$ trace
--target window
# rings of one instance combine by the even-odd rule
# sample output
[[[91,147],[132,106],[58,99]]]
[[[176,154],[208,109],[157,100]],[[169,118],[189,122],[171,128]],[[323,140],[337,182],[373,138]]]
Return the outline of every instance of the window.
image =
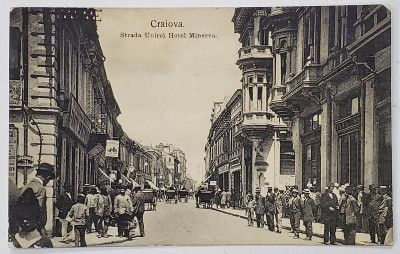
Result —
[[[262,76],[257,76],[257,81],[258,83],[262,83],[264,81],[264,77]]]
[[[309,132],[313,130],[319,129],[321,126],[321,113],[316,113],[314,114],[309,116],[305,118],[304,123],[304,131],[305,133]]]
[[[258,110],[262,110],[263,107],[262,100],[263,87],[258,87],[257,100],[257,108]]]
[[[19,29],[16,27],[10,27],[10,46],[9,51],[10,49],[9,56],[9,79],[12,80],[19,80],[20,78],[20,68],[21,64],[20,60],[21,48],[21,38]]]
[[[351,99],[346,99],[346,100],[339,104],[339,117],[342,118],[352,115],[357,114],[359,111],[359,98],[357,97],[355,97]]]
[[[286,53],[282,53],[281,56],[281,84],[285,84],[286,69],[286,65],[287,57],[286,59],[287,54]]]
[[[253,77],[249,77],[248,79],[248,83],[251,84],[253,83]]]
[[[253,98],[253,87],[249,87],[249,99],[250,101],[249,106],[249,110],[252,110]]]

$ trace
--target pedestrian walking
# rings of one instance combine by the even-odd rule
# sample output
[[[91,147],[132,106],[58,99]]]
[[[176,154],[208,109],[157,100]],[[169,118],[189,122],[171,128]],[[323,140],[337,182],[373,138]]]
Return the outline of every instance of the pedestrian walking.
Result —
[[[221,204],[221,208],[226,208],[227,202],[227,191],[224,189],[221,193],[221,201],[220,206]]]
[[[255,200],[254,200],[252,195],[250,195],[246,207],[246,212],[248,224],[248,226],[252,226],[253,228],[254,219],[255,207],[256,205]]]
[[[286,205],[286,197],[285,197],[283,188],[281,188],[280,187],[279,192],[276,193],[276,206],[275,215],[276,223],[277,233],[281,233],[282,231],[282,219]]]
[[[52,243],[45,233],[40,230],[39,226],[41,222],[40,206],[36,196],[32,188],[27,188],[18,199],[15,204],[17,209],[14,211],[15,219],[18,229],[16,233],[11,235],[11,240],[13,244],[16,248],[51,248],[53,247]]]
[[[345,193],[345,188],[347,188],[343,185],[344,186],[340,186],[338,190],[339,190],[339,198],[338,203],[339,209],[338,214],[337,227],[344,229],[345,225],[345,208],[347,197]]]
[[[100,188],[100,193],[96,194],[95,199],[96,206],[95,210],[96,222],[96,230],[98,233],[98,238],[105,237],[107,232],[108,226],[106,221],[111,213],[112,206],[111,205],[111,199],[107,192],[106,188]]]
[[[39,212],[39,222],[37,223],[37,227],[42,233],[46,233],[45,231],[45,227],[47,220],[47,209],[46,203],[47,199],[45,186],[49,183],[49,181],[55,179],[54,167],[48,163],[41,163],[36,170],[36,176],[27,184],[21,188],[21,196],[27,189],[31,188],[33,192],[38,201],[39,206],[39,210],[34,212]]]
[[[221,201],[221,190],[219,189],[215,192],[214,197],[214,203],[216,204],[216,208],[218,209],[220,205]]]
[[[311,240],[313,235],[313,228],[312,224],[315,218],[316,210],[315,204],[314,200],[310,197],[310,191],[307,189],[305,189],[304,192],[305,197],[304,204],[302,211],[303,215],[303,223],[305,227],[306,231],[306,240]]]
[[[72,224],[74,228],[75,238],[75,247],[86,247],[85,232],[87,219],[89,216],[89,211],[88,207],[84,204],[85,202],[85,197],[83,194],[79,194],[77,198],[77,204],[73,205],[69,213],[69,217],[71,218],[71,224]]]
[[[385,239],[387,232],[392,226],[393,222],[392,223],[393,218],[392,207],[392,198],[388,195],[386,186],[380,186],[379,189],[380,195],[382,195],[382,199],[380,204],[379,205],[378,209],[379,213],[378,224],[378,239],[379,243],[383,245],[385,241]]]
[[[315,222],[321,222],[321,206],[320,204],[322,193],[321,193],[319,188],[317,187],[315,187],[315,195],[314,200],[316,207]]]
[[[134,191],[135,192],[134,197],[134,202],[133,200],[134,206],[134,214],[136,217],[138,221],[140,233],[140,236],[143,237],[145,236],[144,218],[145,206],[145,196],[143,192],[141,191],[141,187],[139,186],[135,186]]]
[[[351,186],[347,186],[345,190],[345,199],[343,200],[345,213],[344,214],[344,226],[343,230],[345,242],[345,245],[355,245],[356,232],[357,220],[357,216],[359,212],[359,209],[357,201],[352,195],[353,189]]]
[[[89,192],[86,197],[84,202],[85,206],[89,209],[89,215],[87,218],[86,231],[87,233],[91,233],[92,231],[92,227],[93,223],[96,227],[96,217],[95,210],[96,208],[95,197],[97,193],[97,190],[95,186],[93,185],[92,185]]]
[[[232,193],[229,189],[227,192],[227,199],[226,197],[227,201],[227,208],[230,208],[231,207]]]
[[[339,209],[337,196],[333,192],[334,184],[330,183],[324,194],[322,194],[320,203],[321,205],[321,219],[324,224],[324,244],[329,244],[336,245],[336,230],[338,211]]]
[[[294,237],[292,238],[296,239],[299,238],[300,224],[301,215],[303,204],[303,202],[301,198],[297,189],[293,189],[292,192],[293,198],[291,206],[291,213],[293,217],[293,224],[294,222],[293,229]]]
[[[358,185],[357,188],[357,200],[360,210],[358,218],[357,227],[359,232],[365,233],[367,232],[368,222],[366,216],[366,207],[368,199],[367,200],[367,195],[364,191],[364,186],[362,185]]]
[[[367,206],[366,215],[368,219],[368,226],[370,235],[370,239],[371,243],[377,243],[376,240],[378,224],[379,214],[379,206],[381,203],[382,199],[382,195],[380,195],[377,191],[377,186],[373,184],[372,183],[369,187],[370,194],[369,201]]]
[[[255,193],[255,207],[256,223],[258,228],[263,228],[264,226],[264,221],[263,217],[265,212],[265,203],[264,198],[260,195],[261,192],[260,188],[257,187]],[[251,193],[249,196],[250,197]]]
[[[268,191],[266,196],[265,199],[265,210],[267,222],[268,229],[271,231],[274,231],[274,222],[275,208],[276,210],[275,203],[275,195],[272,191],[272,187],[268,187]]]
[[[61,237],[60,242],[68,242],[70,239],[72,242],[71,234],[68,234],[68,226],[70,223],[67,219],[68,214],[74,202],[72,199],[71,192],[71,187],[69,183],[65,183],[63,186],[64,191],[56,199],[55,207],[57,208],[58,212],[58,217],[60,221],[61,225]],[[73,232],[72,230],[71,233]]]
[[[130,237],[129,233],[129,229],[127,228],[127,224],[129,220],[132,213],[133,209],[131,198],[125,195],[125,191],[124,189],[120,189],[120,194],[115,197],[114,204],[114,209],[115,217],[117,218],[118,236],[121,237]]]

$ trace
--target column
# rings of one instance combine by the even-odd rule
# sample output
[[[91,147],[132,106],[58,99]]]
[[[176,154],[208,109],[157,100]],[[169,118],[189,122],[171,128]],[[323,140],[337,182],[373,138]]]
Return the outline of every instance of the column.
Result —
[[[262,94],[263,92],[262,97],[262,102],[263,108],[260,110],[264,111],[268,111],[268,107],[267,92],[267,85],[264,84],[263,87]]]
[[[378,184],[378,160],[377,133],[377,129],[375,125],[374,117],[375,113],[374,104],[374,90],[373,86],[374,82],[374,75],[369,75],[363,80],[365,87],[365,141],[360,143],[364,143],[365,158],[364,156],[364,185],[367,186],[371,184]]]
[[[254,18],[254,45],[260,45],[259,39],[260,31],[260,18],[259,16]]]
[[[258,110],[257,103],[257,99],[258,89],[257,85],[253,85],[252,88],[253,86],[253,110],[251,111],[256,111]]]
[[[280,86],[281,84],[281,56],[278,52],[276,55],[275,72],[275,84],[276,86]]]
[[[302,145],[300,137],[301,126],[300,119],[298,116],[297,118],[293,119],[292,124],[292,136],[293,148],[295,152],[295,184],[298,186],[302,186],[302,160],[303,156]]]
[[[278,133],[276,130],[274,133],[274,155],[275,159],[274,166],[274,170],[275,170],[273,186],[276,187],[280,185],[280,139],[278,139]]]

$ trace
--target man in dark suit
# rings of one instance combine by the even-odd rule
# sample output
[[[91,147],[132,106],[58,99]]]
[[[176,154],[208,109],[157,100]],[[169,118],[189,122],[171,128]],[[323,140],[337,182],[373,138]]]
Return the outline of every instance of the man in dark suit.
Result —
[[[376,237],[378,229],[379,209],[378,209],[380,204],[382,200],[382,195],[380,195],[377,191],[377,186],[373,184],[372,183],[369,187],[370,192],[367,204],[366,215],[368,222],[370,237],[371,243],[377,243],[376,241]]]
[[[71,208],[74,203],[72,199],[71,192],[70,194],[71,186],[67,183],[65,183],[63,187],[64,188],[64,192],[57,197],[55,205],[58,210],[58,216],[60,220],[61,224],[61,237],[60,242],[64,242],[68,241],[68,223],[69,223],[66,219],[67,216]]]
[[[294,239],[298,239],[299,238],[300,224],[301,215],[304,204],[303,201],[299,195],[299,191],[298,190],[294,188],[292,191],[292,195],[293,197],[290,207],[291,213],[293,220],[293,227]]]
[[[336,245],[336,230],[338,211],[339,207],[338,204],[338,200],[336,196],[333,192],[334,184],[330,183],[327,190],[324,194],[322,194],[320,203],[321,207],[321,219],[324,224],[324,243],[329,244]]]
[[[133,189],[135,193],[134,195],[134,199],[133,203],[134,209],[134,213],[138,221],[140,232],[140,236],[143,237],[145,236],[144,227],[144,222],[143,218],[145,210],[145,196],[143,192],[141,191],[141,187],[139,186],[137,186]]]
[[[268,228],[270,231],[274,231],[274,216],[276,207],[275,206],[275,195],[272,191],[272,187],[268,187],[268,192],[265,199],[265,210]]]
[[[303,221],[306,231],[306,240],[310,240],[312,239],[313,233],[312,222],[314,221],[316,212],[316,208],[314,200],[310,197],[310,190],[305,188],[304,193],[305,197],[304,201],[303,212]]]
[[[255,191],[256,195],[255,196],[255,213],[256,217],[257,227],[262,228],[264,227],[264,221],[263,217],[265,210],[265,200],[261,195],[261,191],[259,187],[257,187]]]

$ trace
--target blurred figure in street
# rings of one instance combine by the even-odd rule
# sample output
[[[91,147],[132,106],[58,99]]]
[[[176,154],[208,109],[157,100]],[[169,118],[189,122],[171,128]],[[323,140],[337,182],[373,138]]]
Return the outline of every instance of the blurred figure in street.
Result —
[[[379,210],[379,206],[381,203],[382,199],[382,195],[380,195],[377,191],[377,186],[373,184],[372,184],[370,185],[369,186],[370,194],[369,201],[367,205],[367,208],[366,215],[368,219],[370,237],[371,243],[377,243],[376,240],[376,236],[378,228]]]
[[[128,224],[127,224],[130,218],[133,211],[133,208],[131,198],[125,195],[125,191],[124,189],[120,189],[120,194],[115,197],[114,204],[114,209],[115,217],[117,218],[118,236],[119,237],[130,237],[129,230],[127,227]]]
[[[145,236],[144,226],[144,222],[145,202],[145,196],[143,192],[141,191],[141,187],[139,186],[135,186],[133,190],[134,190],[134,199],[133,203],[134,207],[134,214],[136,217],[138,221],[140,233],[140,236],[143,237]]]
[[[266,196],[265,199],[265,210],[268,228],[270,231],[274,231],[274,216],[276,207],[275,206],[275,195],[272,191],[272,187],[268,187],[268,191]]]
[[[263,218],[265,210],[265,203],[264,198],[260,195],[261,191],[259,187],[257,187],[255,191],[255,211],[257,227],[260,228],[260,227],[263,228],[264,226],[264,220]],[[248,196],[249,198],[250,201],[251,194]]]
[[[231,206],[232,193],[229,189],[227,192],[227,198],[226,196],[227,202],[227,208],[230,208]]]
[[[71,223],[74,227],[75,237],[75,247],[86,247],[85,232],[86,225],[87,219],[89,216],[89,211],[88,207],[84,204],[85,200],[85,196],[83,194],[79,194],[77,198],[77,204],[73,205],[69,213],[69,217],[71,217],[72,218]]]
[[[227,202],[227,193],[225,189],[224,189],[221,194],[221,201],[220,206],[221,204],[221,208],[226,208]]]
[[[310,197],[310,191],[307,189],[305,189],[304,192],[305,197],[304,201],[303,212],[303,223],[305,227],[306,231],[306,240],[311,240],[313,235],[313,229],[312,224],[315,218],[316,210],[315,204],[314,200]]]
[[[379,243],[383,245],[385,241],[385,239],[388,229],[392,227],[393,221],[392,200],[392,198],[388,195],[386,186],[380,186],[379,188],[379,192],[382,197],[381,203],[380,203],[378,208],[379,212],[378,227],[378,239]]]
[[[320,203],[321,207],[321,219],[324,224],[324,244],[329,244],[336,245],[336,236],[337,214],[339,209],[337,196],[333,192],[334,185],[335,184],[331,183],[326,190],[326,193],[322,194]]]
[[[91,233],[92,231],[92,224],[94,223],[95,227],[96,225],[96,215],[95,210],[96,208],[95,197],[97,193],[97,190],[95,186],[93,185],[92,185],[89,192],[86,197],[84,203],[84,204],[89,210],[89,215],[87,218],[86,231],[87,233]]]
[[[344,229],[345,225],[345,208],[347,197],[345,190],[346,187],[343,185],[339,187],[339,199],[338,201],[339,211],[337,223],[337,227]]]
[[[360,211],[359,213],[357,227],[360,232],[365,233],[367,232],[367,228],[368,222],[366,217],[365,214],[366,207],[368,199],[367,195],[364,191],[364,186],[362,185],[358,185],[357,188],[357,200]]]
[[[39,211],[38,211],[40,219],[36,226],[42,233],[46,233],[45,231],[45,227],[47,220],[47,208],[46,204],[47,200],[45,187],[49,182],[51,180],[55,179],[54,167],[48,163],[41,163],[36,170],[36,176],[27,184],[21,188],[21,196],[27,189],[31,188],[36,197],[38,201],[39,207]]]
[[[291,213],[293,218],[294,228],[293,226],[294,239],[298,239],[299,238],[300,224],[301,214],[303,206],[304,205],[302,200],[297,189],[293,189],[292,192],[293,198],[291,206]]]
[[[246,212],[248,224],[248,226],[252,226],[253,227],[254,218],[255,208],[255,200],[254,200],[252,195],[250,195],[246,207]]]
[[[221,190],[219,189],[215,192],[214,197],[214,201],[216,205],[217,210],[218,209],[221,203]]]
[[[41,232],[38,226],[41,222],[40,208],[39,203],[32,188],[27,188],[18,199],[16,202],[16,206],[15,215],[18,231],[14,234],[11,235],[11,240],[16,248],[51,248],[53,247],[52,243],[45,233]]]
[[[338,183],[334,183],[333,186],[332,194],[333,192],[336,196],[339,201],[340,195],[340,190],[339,192],[340,185]]]
[[[71,192],[71,187],[68,182],[63,185],[64,192],[57,197],[56,200],[55,206],[58,210],[58,216],[60,220],[61,224],[61,237],[60,242],[66,242],[70,240],[72,241],[71,234],[68,234],[68,227],[69,221],[66,219],[71,208],[74,203],[72,199]]]
[[[316,207],[315,222],[321,222],[321,208],[320,204],[322,193],[321,193],[319,188],[317,187],[315,187],[315,192],[314,199],[313,197]]]
[[[277,233],[281,233],[282,227],[282,218],[286,205],[286,198],[283,192],[284,192],[283,188],[280,188],[278,192],[275,193],[276,197],[276,201],[275,219],[276,223]],[[275,190],[279,188],[275,187]]]
[[[345,212],[344,217],[344,223],[343,234],[344,232],[345,245],[355,245],[356,232],[357,222],[357,214],[359,213],[359,209],[357,201],[352,195],[353,189],[351,186],[347,186],[345,190],[345,195],[346,197],[344,201],[344,208]]]
[[[100,193],[95,196],[95,202],[96,204],[95,213],[97,225],[96,226],[96,230],[98,233],[98,238],[105,237],[107,232],[108,226],[108,222],[106,222],[106,220],[108,221],[108,218],[112,211],[111,200],[110,196],[108,195],[107,190],[106,188],[100,188]]]

